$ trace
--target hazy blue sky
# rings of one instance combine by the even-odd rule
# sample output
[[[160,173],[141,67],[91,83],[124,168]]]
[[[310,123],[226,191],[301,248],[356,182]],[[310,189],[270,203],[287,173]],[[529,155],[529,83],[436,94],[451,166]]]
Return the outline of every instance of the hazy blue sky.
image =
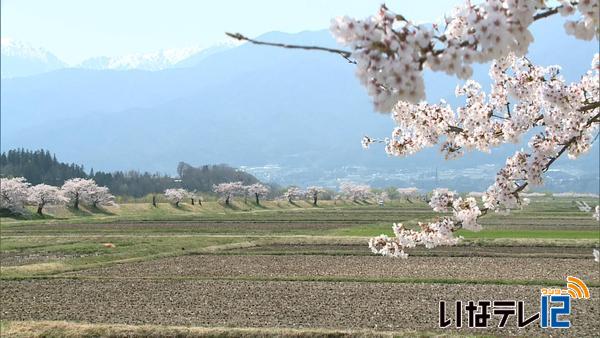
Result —
[[[198,46],[206,47],[225,40],[223,31],[238,31],[253,36],[275,30],[287,32],[294,32],[327,28],[331,17],[345,14],[362,17],[375,13],[383,0],[298,0],[294,1],[272,0],[231,0],[227,1],[205,0],[174,0],[168,1],[146,0],[1,0],[1,35],[46,48],[68,63],[76,64],[91,56],[115,56],[131,53],[155,51],[159,49]],[[403,0],[391,0],[386,2],[390,8],[417,21],[429,21],[441,18],[445,12],[449,12],[457,0],[429,0],[425,1]]]

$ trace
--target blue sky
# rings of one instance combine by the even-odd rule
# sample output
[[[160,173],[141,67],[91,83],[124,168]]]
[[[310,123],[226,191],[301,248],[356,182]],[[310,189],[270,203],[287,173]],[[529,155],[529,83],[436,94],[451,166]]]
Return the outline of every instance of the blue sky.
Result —
[[[332,17],[346,14],[358,17],[364,17],[376,12],[383,0],[299,0],[293,1],[271,0],[230,0],[226,1],[188,0],[174,0],[168,1],[146,0],[1,0],[1,35],[47,49],[69,64],[76,64],[87,58],[95,56],[115,56],[133,53],[149,52],[161,49],[197,46],[207,47],[227,40],[223,33],[227,31],[241,32],[253,36],[271,31],[298,32],[304,30],[314,30],[327,28]],[[389,7],[416,21],[430,21],[439,19],[460,1],[452,0],[431,0],[425,1],[403,0],[392,0],[386,2]]]

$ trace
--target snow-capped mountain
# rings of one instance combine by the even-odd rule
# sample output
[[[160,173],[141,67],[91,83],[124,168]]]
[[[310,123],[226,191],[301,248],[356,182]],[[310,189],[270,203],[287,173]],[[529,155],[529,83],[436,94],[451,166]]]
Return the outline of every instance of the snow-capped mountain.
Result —
[[[162,70],[171,67],[181,61],[186,59],[202,50],[200,47],[188,47],[190,48],[170,49],[164,49],[159,51],[147,53],[137,53],[114,57],[108,57],[104,56],[91,58],[81,63],[77,68],[92,69],[130,70],[134,69],[152,71]]]
[[[67,65],[53,54],[42,48],[34,47],[24,42],[5,37],[0,38],[1,54],[1,78],[7,78],[28,76],[65,68]]]
[[[162,70],[170,68],[180,68],[193,67],[205,58],[211,55],[234,47],[240,44],[234,43],[221,43],[207,48],[195,47],[172,49],[165,49],[158,51],[146,53],[138,53],[121,56],[111,57],[103,56],[91,58],[86,60],[76,67],[77,68],[103,70],[101,69],[120,70],[140,70],[153,71]]]
[[[70,66],[48,51],[42,48],[34,47],[27,43],[8,38],[2,36],[1,43],[1,78],[7,78],[29,76],[65,68],[75,68],[101,70],[135,70],[156,71],[171,68],[180,68],[193,67],[207,57],[211,55],[234,47],[239,44],[231,43],[222,43],[207,48],[195,47],[166,49],[145,53],[136,53],[112,57],[102,56],[89,58],[76,66]]]

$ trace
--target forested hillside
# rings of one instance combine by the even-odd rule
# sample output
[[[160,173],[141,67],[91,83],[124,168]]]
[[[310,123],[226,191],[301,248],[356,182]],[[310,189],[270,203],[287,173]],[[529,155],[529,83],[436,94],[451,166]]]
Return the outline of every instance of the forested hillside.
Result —
[[[87,177],[84,167],[76,164],[69,164],[60,162],[47,150],[39,150],[33,151],[22,149],[15,149],[4,152],[0,155],[0,164],[2,177],[24,177],[32,184],[37,184],[44,183],[56,186],[61,185],[67,179],[78,177]]]
[[[94,179],[99,185],[108,187],[112,193],[117,195],[139,197],[149,194],[161,192],[168,188],[174,188],[183,187],[189,190],[194,190],[203,192],[212,190],[212,185],[225,182],[236,181],[241,181],[248,185],[259,181],[253,176],[242,171],[224,164],[214,165],[204,165],[196,168],[186,163],[180,162],[177,169],[180,178],[174,178],[164,174],[134,171],[136,170],[107,172],[90,170],[87,174],[82,165],[59,162],[56,157],[47,150],[42,149],[34,151],[22,149],[16,149],[0,154],[0,172],[2,177],[25,177],[32,185],[43,183],[61,187],[65,180],[77,177]]]

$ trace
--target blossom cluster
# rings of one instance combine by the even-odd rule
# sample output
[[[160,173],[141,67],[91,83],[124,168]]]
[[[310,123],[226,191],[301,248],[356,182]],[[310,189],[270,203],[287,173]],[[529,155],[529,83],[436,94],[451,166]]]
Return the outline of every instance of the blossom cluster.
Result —
[[[285,192],[284,191],[283,198],[287,199],[290,203],[294,200],[303,198],[305,196],[305,192],[301,189],[299,187],[291,186],[293,187],[289,187]]]
[[[355,201],[362,201],[366,200],[372,196],[371,186],[364,184],[360,184],[352,182],[341,182],[340,187],[341,195],[350,200]]]
[[[115,197],[110,193],[108,188],[98,186],[93,179],[73,178],[73,179],[66,180],[61,188],[61,191],[75,209],[79,208],[79,203],[83,202],[93,207],[96,207],[100,205],[115,205],[114,201]]]
[[[414,187],[410,187],[406,188],[400,188],[396,189],[400,198],[404,198],[408,201],[410,202],[412,197],[413,198],[418,198],[420,194],[420,190],[418,188]]]
[[[235,182],[227,182],[213,185],[213,191],[218,194],[219,194],[226,204],[229,204],[231,198],[237,195],[240,196],[248,196],[249,194],[254,195],[258,203],[259,197],[263,197],[267,195],[270,191],[269,187],[261,183],[256,183],[249,185],[244,185],[244,183],[240,181]]]
[[[247,190],[244,185],[240,180],[236,182],[229,182],[213,185],[213,191],[221,196],[228,205],[230,200],[234,195],[241,195],[245,194]]]
[[[476,150],[488,152],[494,147],[511,142],[518,142],[521,137],[535,128],[539,130],[529,141],[529,150],[518,151],[507,159],[505,166],[497,173],[494,183],[482,196],[485,209],[500,211],[527,204],[527,200],[518,194],[529,186],[543,185],[543,174],[559,155],[564,152],[571,158],[576,158],[589,150],[600,125],[600,94],[598,78],[598,54],[594,57],[591,68],[578,82],[567,84],[559,74],[560,68],[556,66],[542,67],[533,65],[525,58],[516,57],[512,54],[492,63],[490,73],[493,81],[491,92],[486,94],[477,82],[469,80],[456,90],[456,94],[465,98],[465,105],[454,109],[444,102],[437,104],[399,102],[394,108],[392,116],[397,125],[390,138],[385,140],[387,153],[394,156],[407,156],[428,147],[438,144],[447,158],[456,158],[461,156],[464,150]]]
[[[318,198],[319,194],[326,192],[325,188],[324,188],[320,186],[310,186],[306,188],[306,195],[311,198],[312,198],[313,202],[313,205],[317,206]]]
[[[567,20],[564,25],[565,30],[567,34],[572,35],[579,39],[586,40],[591,40],[598,35],[598,29],[600,18],[600,6],[598,6],[598,2],[594,0],[580,0],[575,3],[568,0],[559,0],[561,7],[559,11],[562,16],[569,16],[578,11],[582,16],[576,20]]]
[[[330,30],[340,44],[349,46],[357,66],[356,74],[373,100],[376,110],[387,113],[400,101],[417,103],[426,97],[423,76],[424,67],[466,79],[472,77],[472,63],[484,63],[513,54],[520,56],[525,55],[533,38],[529,28],[536,18],[543,18],[558,9],[563,16],[580,16],[573,20],[567,21],[565,25],[566,31],[578,38],[589,40],[598,35],[598,0],[562,1],[558,8],[547,8],[545,1],[533,0],[486,0],[479,4],[473,4],[469,1],[458,7],[440,24],[416,24],[382,5],[377,14],[362,20],[345,16],[332,19]]]
[[[164,194],[165,198],[176,206],[179,206],[179,202],[180,203],[187,198],[191,196],[190,192],[184,189],[180,188],[172,188],[164,190]]]
[[[14,213],[24,213],[26,204],[29,194],[29,190],[30,184],[22,177],[8,179],[0,178],[0,209],[6,209]]]
[[[257,183],[250,185],[246,188],[250,194],[252,194],[256,196],[263,196],[267,195],[270,191],[269,187],[266,186],[260,183]]]
[[[481,230],[481,226],[477,223],[477,219],[481,214],[481,212],[474,197],[466,197],[464,199],[455,192],[442,188],[438,188],[433,191],[429,204],[435,212],[445,212],[452,210],[455,222],[465,229],[476,231]]]
[[[458,195],[454,192],[444,188],[438,188],[433,191],[429,204],[435,212],[444,212],[448,211],[448,208],[451,208],[455,199]]]
[[[33,205],[37,207],[37,213],[42,214],[43,208],[48,205],[57,205],[69,203],[75,208],[78,208],[80,201],[92,207],[97,207],[101,205],[115,205],[113,196],[107,187],[98,186],[94,180],[90,179],[77,178],[66,180],[61,188],[45,184],[40,184],[32,186],[22,177],[15,178],[0,178],[0,209],[6,209],[14,213],[21,214],[26,213],[25,205]]]
[[[369,247],[373,253],[394,257],[407,258],[408,254],[404,250],[408,248],[413,248],[418,245],[422,245],[428,248],[445,245],[447,246],[456,245],[461,238],[453,236],[456,229],[462,228],[474,231],[481,231],[481,226],[476,222],[481,212],[474,197],[469,197],[463,198],[455,192],[442,188],[433,190],[429,204],[435,212],[448,212],[452,211],[452,217],[445,217],[439,218],[435,221],[427,224],[419,222],[420,231],[405,228],[403,224],[394,224],[393,228],[395,237],[389,237],[385,235],[380,235],[369,240]]]
[[[369,240],[369,247],[373,253],[392,257],[407,258],[408,254],[404,250],[408,248],[413,248],[420,244],[428,248],[433,248],[437,246],[451,246],[455,245],[460,241],[461,237],[454,237],[454,222],[448,218],[443,218],[427,224],[419,222],[420,231],[408,229],[401,223],[394,223],[393,228],[395,237],[390,237],[382,234]]]

